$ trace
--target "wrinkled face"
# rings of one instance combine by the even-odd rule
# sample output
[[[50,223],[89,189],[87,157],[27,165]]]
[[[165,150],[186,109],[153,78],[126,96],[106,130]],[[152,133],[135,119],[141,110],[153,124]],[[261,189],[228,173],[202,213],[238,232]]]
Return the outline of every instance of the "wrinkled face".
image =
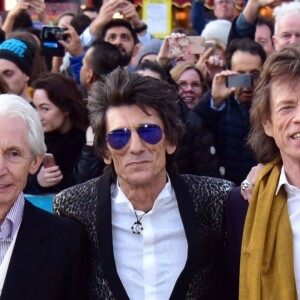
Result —
[[[42,160],[42,156],[34,158],[27,143],[28,139],[28,129],[24,122],[21,118],[14,118],[0,117],[0,206],[10,208],[17,199],[19,195],[26,186],[28,174],[34,174],[37,170]]]
[[[53,104],[49,98],[45,90],[41,89],[36,89],[33,96],[33,102],[36,108],[41,120],[43,128],[45,133],[56,131],[63,133],[67,132],[70,129],[68,128],[69,122],[69,114],[60,110],[57,106]]]
[[[232,21],[233,20],[235,16],[235,12],[234,1],[230,0],[215,0],[214,3],[215,8],[214,9],[214,13],[217,19],[224,19],[230,21]]]
[[[17,65],[12,62],[8,60],[2,59],[0,59],[0,73],[7,84],[10,92],[11,92],[17,95],[23,95],[23,94],[28,87],[28,85],[29,77],[18,68]]]
[[[247,52],[243,52],[238,50],[233,54],[231,61],[231,70],[239,73],[246,74],[252,74],[253,78],[253,88],[242,88],[236,89],[235,94],[238,100],[243,103],[250,103],[252,100],[254,88],[257,86],[257,79],[260,73],[262,65],[262,61],[259,55],[253,55]]]
[[[283,83],[281,84],[277,82],[272,84],[271,95],[271,117],[263,123],[266,135],[274,138],[277,146],[280,150],[281,155],[286,169],[290,166],[300,165],[300,97],[299,92],[300,84],[292,85],[288,85],[288,83]]]
[[[276,51],[277,51],[290,44],[295,44],[300,42],[300,14],[288,14],[284,16],[275,24],[275,34],[273,37],[274,46]]]
[[[257,25],[256,28],[255,37],[255,41],[261,45],[265,51],[267,55],[271,54],[274,50],[273,44],[272,41],[271,31],[269,27],[266,25]]]
[[[163,132],[162,139],[156,144],[149,144],[140,138],[136,130],[140,126],[146,124],[151,124],[158,125],[163,131],[163,123],[157,112],[153,109],[147,106],[147,110],[150,115],[145,114],[138,106],[133,105],[131,106],[110,107],[106,113],[107,134],[114,130],[119,129],[127,128],[131,130],[131,136],[127,144],[122,149],[118,150],[114,149],[108,143],[108,156],[110,157],[104,160],[108,164],[113,163],[120,185],[134,186],[147,185],[160,185],[161,183],[166,181],[166,153],[171,154],[175,151],[176,147],[169,144]]]
[[[135,47],[134,40],[132,36],[130,31],[125,27],[120,26],[114,27],[113,27],[107,30],[105,37],[104,36],[104,41],[108,42],[118,47],[126,62],[124,62],[128,64],[133,56],[135,51]]]
[[[203,90],[202,88],[202,84],[200,78],[198,74],[195,70],[191,69],[189,69],[182,73],[177,82],[180,88],[178,93],[181,98],[185,101],[189,108],[189,109],[193,109],[199,102],[201,99]]]

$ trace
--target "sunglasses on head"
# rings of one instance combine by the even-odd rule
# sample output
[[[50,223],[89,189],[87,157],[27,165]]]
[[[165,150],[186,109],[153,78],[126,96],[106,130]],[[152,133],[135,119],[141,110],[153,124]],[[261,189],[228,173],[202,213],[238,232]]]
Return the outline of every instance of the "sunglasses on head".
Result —
[[[140,138],[146,142],[150,144],[156,144],[161,141],[162,137],[162,130],[158,125],[152,124],[144,124],[136,128],[136,130]],[[110,132],[107,136],[107,140],[109,145],[114,149],[119,150],[125,147],[128,143],[131,137],[131,130],[127,128],[123,128],[121,129],[117,129]]]

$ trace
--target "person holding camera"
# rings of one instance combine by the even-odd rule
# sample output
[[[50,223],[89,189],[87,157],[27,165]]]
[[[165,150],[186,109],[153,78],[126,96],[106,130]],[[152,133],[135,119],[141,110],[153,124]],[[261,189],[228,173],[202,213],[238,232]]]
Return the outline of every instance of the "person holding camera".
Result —
[[[215,75],[212,85],[211,93],[208,93],[204,98],[195,108],[195,112],[200,115],[214,134],[218,145],[220,155],[221,173],[225,178],[234,182],[238,185],[242,182],[252,167],[257,164],[254,154],[246,144],[246,139],[250,130],[249,113],[252,101],[253,91],[257,84],[257,79],[260,73],[261,68],[266,58],[265,52],[261,46],[252,40],[247,38],[233,41],[228,47],[226,60],[228,69]],[[236,79],[232,86],[225,83],[233,79]]]

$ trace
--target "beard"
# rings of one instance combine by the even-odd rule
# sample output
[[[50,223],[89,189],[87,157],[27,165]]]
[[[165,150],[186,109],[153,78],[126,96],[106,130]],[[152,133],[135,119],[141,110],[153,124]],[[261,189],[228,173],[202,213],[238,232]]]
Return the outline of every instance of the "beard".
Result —
[[[133,54],[133,50],[130,51],[126,53],[124,48],[120,47],[118,47],[122,55],[122,67],[128,66],[132,58]]]

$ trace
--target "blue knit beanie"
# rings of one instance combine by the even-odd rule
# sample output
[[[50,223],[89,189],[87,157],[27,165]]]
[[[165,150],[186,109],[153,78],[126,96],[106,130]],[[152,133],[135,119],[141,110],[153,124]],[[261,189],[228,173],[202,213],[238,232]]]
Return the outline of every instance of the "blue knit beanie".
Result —
[[[32,43],[27,42],[23,40],[19,39],[12,38],[4,41],[0,46],[0,58],[3,59],[8,60],[16,64],[21,71],[30,77],[36,49],[36,46]]]

